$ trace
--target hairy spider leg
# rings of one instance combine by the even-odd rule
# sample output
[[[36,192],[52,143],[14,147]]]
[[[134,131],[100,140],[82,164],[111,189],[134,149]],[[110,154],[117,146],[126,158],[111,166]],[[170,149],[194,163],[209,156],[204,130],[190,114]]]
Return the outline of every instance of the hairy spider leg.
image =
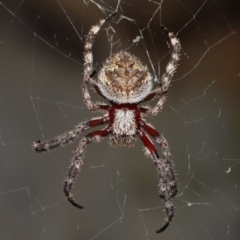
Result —
[[[162,88],[160,87],[158,88],[157,88],[152,91],[137,104],[144,102],[149,101],[155,98],[156,97],[161,97],[168,92],[163,92]]]
[[[177,184],[172,167],[172,162],[171,155],[168,143],[166,139],[154,128],[150,125],[143,121],[142,122],[142,129],[148,134],[156,140],[156,141],[162,149],[162,153],[164,157],[163,161],[166,165],[167,166],[166,171],[167,169],[167,175],[169,187],[170,190],[171,188],[171,197],[173,197],[177,194],[178,190]]]
[[[163,30],[167,33],[170,40],[170,45],[171,43],[172,49],[171,56],[167,65],[165,69],[165,73],[162,75],[161,79],[160,84],[164,92],[166,92],[168,89],[173,76],[176,71],[178,65],[177,64],[180,59],[181,51],[181,45],[179,40],[175,35],[173,32],[169,31],[166,27],[162,25]]]
[[[165,70],[165,73],[162,75],[161,80],[159,83],[160,87],[159,87],[155,89],[146,96],[141,102],[144,102],[149,100],[155,97],[159,97],[159,99],[155,106],[153,108],[149,108],[146,110],[146,114],[150,116],[156,116],[163,107],[164,103],[165,103],[167,98],[167,94],[166,94],[169,88],[172,79],[174,74],[176,71],[178,64],[177,64],[180,59],[181,51],[181,45],[179,40],[175,35],[173,32],[169,31],[166,27],[162,26],[163,30],[167,33],[170,40],[170,44],[172,48],[171,56]]]
[[[71,162],[69,169],[68,175],[64,182],[64,187],[63,189],[66,196],[70,203],[74,206],[81,209],[84,207],[75,202],[75,201],[71,192],[73,186],[74,180],[76,177],[78,170],[80,173],[81,169],[82,164],[83,166],[84,149],[87,145],[93,142],[100,142],[101,138],[106,136],[110,134],[111,132],[110,128],[106,126],[106,128],[102,130],[98,130],[88,134],[86,136],[82,138],[77,149],[76,150]]]
[[[93,127],[105,124],[109,122],[109,118],[107,117],[102,117],[100,118],[94,118],[88,121],[83,122],[78,124],[71,130],[55,137],[53,139],[44,141],[40,141],[33,142],[33,149],[38,153],[51,150],[55,148],[64,146],[72,142],[77,138],[80,133],[92,127]]]
[[[96,36],[105,22],[111,18],[112,16],[116,14],[116,12],[114,12],[104,19],[99,21],[96,25],[92,26],[88,33],[86,37],[84,48],[84,75],[83,80],[82,89],[84,100],[85,103],[88,109],[93,110],[97,110],[99,109],[99,105],[97,103],[93,103],[91,100],[91,96],[90,96],[87,84],[89,83],[94,86],[95,89],[98,89],[97,84],[92,78],[96,71],[93,68],[93,55],[92,50],[94,41]]]
[[[160,197],[164,200],[166,213],[167,217],[164,220],[163,226],[158,230],[155,232],[159,233],[164,231],[169,225],[173,218],[174,214],[174,209],[172,201],[171,192],[171,191],[168,186],[168,174],[167,176],[169,166],[160,158],[155,147],[151,141],[148,137],[144,132],[144,131],[140,129],[137,133],[140,138],[142,141],[145,147],[145,152],[146,156],[150,156],[152,159],[157,169],[157,173],[159,178],[159,189]]]

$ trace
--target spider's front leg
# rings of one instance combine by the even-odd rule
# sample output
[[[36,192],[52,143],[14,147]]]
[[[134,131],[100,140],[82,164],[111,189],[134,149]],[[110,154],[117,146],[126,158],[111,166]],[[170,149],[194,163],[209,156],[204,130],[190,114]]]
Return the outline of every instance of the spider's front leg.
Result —
[[[155,128],[143,121],[141,122],[142,128],[143,130],[152,137],[153,137],[160,146],[162,149],[162,153],[164,157],[164,159],[163,160],[167,167],[166,169],[168,170],[167,173],[169,181],[169,183],[171,191],[171,197],[173,197],[177,194],[178,190],[177,183],[175,178],[174,173],[172,166],[172,160],[169,146],[167,141]]]
[[[44,141],[39,141],[33,142],[33,149],[38,153],[50,150],[61,146],[65,146],[65,145],[70,143],[76,139],[80,133],[92,127],[93,127],[105,124],[109,122],[109,117],[104,117],[100,118],[94,118],[88,121],[87,121],[80,123],[73,128],[73,130],[66,132],[58,136],[57,136],[50,140]]]
[[[82,138],[76,151],[72,159],[69,169],[68,175],[64,182],[64,187],[63,189],[66,196],[70,203],[76,207],[82,209],[83,207],[74,201],[76,200],[73,199],[73,195],[71,192],[73,185],[73,183],[78,171],[81,171],[81,166],[83,165],[84,149],[87,145],[93,142],[98,142],[102,139],[101,138],[106,136],[110,134],[111,132],[110,128],[106,127],[104,130],[100,130],[90,133],[84,137]]]
[[[169,165],[162,159],[159,156],[156,149],[153,144],[145,133],[140,128],[137,133],[142,141],[145,147],[145,153],[146,155],[151,157],[157,169],[157,173],[159,178],[159,189],[160,197],[164,200],[166,213],[167,217],[164,220],[163,226],[158,230],[155,232],[159,233],[164,231],[169,225],[173,218],[174,214],[174,209],[172,201],[172,192],[171,179],[168,173],[169,173]]]

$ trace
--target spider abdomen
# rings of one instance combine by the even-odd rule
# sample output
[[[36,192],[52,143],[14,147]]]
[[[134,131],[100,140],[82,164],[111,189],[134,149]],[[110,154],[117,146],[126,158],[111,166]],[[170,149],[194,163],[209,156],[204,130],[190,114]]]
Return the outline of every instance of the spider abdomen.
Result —
[[[98,81],[100,91],[103,96],[112,101],[119,104],[130,103],[137,103],[141,101],[144,97],[148,95],[152,88],[152,77],[148,70],[148,68],[142,64],[140,60],[135,57],[135,56],[130,54],[125,51],[121,51],[109,58],[105,63],[100,71],[99,76],[99,83]]]

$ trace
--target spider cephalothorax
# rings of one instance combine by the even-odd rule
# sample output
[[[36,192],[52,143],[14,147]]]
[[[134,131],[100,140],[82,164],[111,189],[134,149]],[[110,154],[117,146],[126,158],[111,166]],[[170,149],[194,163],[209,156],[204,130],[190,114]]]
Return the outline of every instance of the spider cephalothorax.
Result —
[[[166,100],[166,95],[171,80],[176,69],[180,54],[181,46],[179,41],[172,32],[163,27],[164,31],[168,34],[172,48],[171,57],[166,67],[166,69],[156,89],[152,90],[152,77],[147,68],[134,56],[124,51],[118,52],[107,60],[100,71],[97,83],[93,78],[94,74],[92,48],[95,37],[103,25],[113,14],[107,18],[91,28],[86,38],[84,57],[84,75],[82,88],[84,100],[88,109],[96,111],[106,111],[105,115],[101,117],[92,119],[81,123],[75,126],[73,130],[62,134],[48,141],[38,141],[33,143],[33,147],[36,152],[44,152],[71,143],[82,132],[90,128],[106,124],[105,128],[91,132],[81,139],[78,147],[71,161],[69,169],[68,175],[64,182],[64,192],[67,198],[75,207],[82,208],[73,198],[72,189],[74,180],[83,163],[84,150],[87,145],[93,142],[99,142],[103,137],[110,136],[110,143],[114,146],[133,146],[137,136],[139,137],[144,145],[144,149],[145,155],[151,158],[157,170],[159,185],[159,193],[164,202],[167,216],[164,220],[164,224],[156,233],[164,231],[170,223],[174,214],[172,199],[177,194],[177,186],[172,165],[172,160],[167,141],[152,125],[147,123],[142,116],[156,116],[163,106]],[[97,92],[108,101],[110,105],[104,104],[92,103],[88,89],[88,85],[92,86]],[[155,107],[139,107],[138,104],[154,98],[159,98]],[[162,149],[162,156],[160,157],[154,145],[149,136],[153,138]]]
[[[112,132],[110,138],[111,142],[110,140],[111,145],[116,146],[126,146],[130,147],[133,146],[136,140],[136,134],[139,123],[140,117],[140,112],[138,108],[137,108],[135,104],[122,104],[120,105],[113,105],[109,110],[109,121],[112,125]]]
[[[99,84],[100,90],[105,97],[110,100],[117,103],[136,103],[143,99],[151,91],[152,87],[152,77],[147,68],[147,67],[142,65],[141,61],[134,56],[130,54],[125,51],[121,51],[112,57],[107,60],[103,67],[100,71],[98,79],[99,79]]]

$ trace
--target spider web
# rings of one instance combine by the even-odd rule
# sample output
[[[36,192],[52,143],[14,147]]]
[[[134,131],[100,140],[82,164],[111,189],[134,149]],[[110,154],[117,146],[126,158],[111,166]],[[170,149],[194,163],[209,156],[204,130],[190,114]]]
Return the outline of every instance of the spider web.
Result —
[[[5,0],[0,2],[1,19],[0,49],[1,53],[0,88],[0,139],[1,179],[0,192],[1,226],[0,239],[97,239],[139,239],[146,240],[163,239],[196,240],[209,239],[228,240],[239,239],[239,215],[240,193],[239,187],[240,155],[239,68],[240,51],[239,4],[235,1],[205,0],[120,1],[114,0],[51,0],[47,1],[27,0]],[[80,87],[83,69],[83,50],[84,38],[90,27],[117,9],[119,13],[104,26],[97,38],[94,47],[94,58],[96,70],[100,68],[106,58],[120,50],[125,49],[140,58],[149,68],[155,80],[159,80],[168,61],[170,51],[167,38],[159,26],[163,24],[176,33],[182,44],[183,50],[179,67],[169,90],[169,97],[162,112],[153,119],[148,119],[168,140],[176,165],[175,169],[178,174],[179,193],[174,200],[176,217],[167,230],[158,236],[155,232],[161,226],[164,216],[163,205],[158,196],[156,172],[151,160],[144,157],[140,141],[132,148],[111,148],[106,139],[99,144],[89,145],[84,160],[85,164],[75,184],[74,194],[76,199],[85,209],[79,210],[71,206],[63,195],[62,186],[73,152],[77,145],[77,141],[67,147],[44,154],[36,154],[31,149],[32,141],[51,138],[68,130],[78,123],[97,115],[89,112],[84,105]],[[95,93],[93,100],[101,100]]]

